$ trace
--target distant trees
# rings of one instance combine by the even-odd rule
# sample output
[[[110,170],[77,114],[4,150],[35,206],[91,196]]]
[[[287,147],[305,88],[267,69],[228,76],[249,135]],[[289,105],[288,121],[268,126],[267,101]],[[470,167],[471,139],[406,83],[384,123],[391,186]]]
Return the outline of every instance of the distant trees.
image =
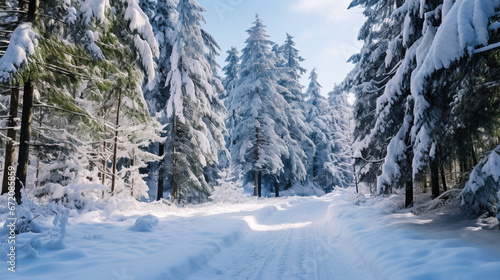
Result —
[[[312,72],[310,86],[305,95],[299,80],[306,70],[299,64],[304,60],[299,54],[292,36],[288,34],[284,45],[279,45],[268,40],[262,20],[257,16],[253,26],[247,31],[249,35],[239,63],[234,48],[228,52],[226,71],[227,97],[226,102],[229,114],[227,122],[230,133],[230,148],[235,174],[241,174],[243,182],[252,182],[254,186],[254,194],[259,197],[262,193],[262,185],[279,197],[280,190],[287,190],[295,184],[303,184],[330,192],[335,186],[344,187],[352,185],[351,158],[350,154],[348,120],[351,113],[345,110],[348,105],[344,94],[340,100],[335,96],[332,100],[337,112],[332,109],[328,101],[321,94],[316,72]],[[347,160],[343,158],[348,152]]]
[[[315,71],[311,75],[312,81],[307,102],[299,79],[307,72],[300,64],[303,60],[291,35],[287,34],[283,46],[268,40],[262,20],[257,16],[241,54],[233,47],[228,53],[222,79],[216,59],[220,49],[214,37],[201,27],[203,8],[194,0],[134,0],[102,2],[88,1],[77,2],[54,0],[49,2],[27,1],[3,1],[0,13],[0,81],[2,88],[0,112],[6,117],[0,119],[2,126],[0,145],[4,150],[4,171],[17,163],[16,200],[21,205],[23,188],[28,185],[31,197],[62,202],[73,207],[83,207],[82,197],[105,199],[115,196],[131,196],[137,199],[148,199],[150,194],[161,200],[166,192],[175,203],[197,203],[209,200],[217,184],[221,185],[218,192],[241,192],[231,186],[231,181],[253,182],[256,196],[262,195],[262,186],[277,196],[294,185],[301,184],[328,191],[337,186],[344,187],[349,185],[347,177],[350,161],[341,159],[349,148],[340,142],[348,142],[344,134],[348,129],[344,119],[350,115],[345,102],[345,93],[334,95],[329,102],[320,93]],[[5,171],[1,193],[8,193],[8,175]],[[224,174],[223,169],[231,171],[236,176]]]

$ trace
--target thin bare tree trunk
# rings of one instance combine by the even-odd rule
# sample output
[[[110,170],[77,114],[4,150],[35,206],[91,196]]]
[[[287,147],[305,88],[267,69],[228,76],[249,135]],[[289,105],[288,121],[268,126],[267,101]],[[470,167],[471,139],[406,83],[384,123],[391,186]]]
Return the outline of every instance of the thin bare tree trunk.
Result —
[[[440,167],[441,175],[441,179],[443,186],[443,191],[446,192],[447,190],[447,186],[445,172],[444,164],[441,161]]]
[[[275,177],[274,179],[275,193],[276,195],[274,196],[279,197],[280,195],[280,191],[279,184],[277,184],[277,181]]]
[[[159,143],[159,155],[161,158],[158,173],[158,185],[157,196],[157,200],[159,200],[163,198],[164,187],[164,183],[163,172],[161,171],[163,167],[162,165],[163,165],[164,148],[164,144],[163,143]]]
[[[436,198],[438,197],[440,193],[439,190],[439,165],[438,161],[440,161],[435,157],[436,158],[431,159],[430,167],[431,175],[431,188],[432,198]]]
[[[21,189],[26,186],[26,181],[29,159],[30,136],[32,119],[33,100],[34,84],[33,80],[31,78],[24,84],[23,103],[23,107],[21,124],[20,139],[19,149],[18,164],[16,174],[15,195],[16,201],[19,205],[22,204],[21,195]]]
[[[8,193],[8,171],[9,167],[13,167],[15,159],[15,150],[16,130],[14,129],[17,124],[15,120],[17,117],[17,113],[19,101],[19,88],[13,87],[11,90],[10,106],[9,111],[9,116],[7,136],[8,138],[5,149],[5,159],[3,179],[2,186],[2,190],[1,194]]]
[[[135,182],[132,169],[135,165],[135,149],[132,149],[132,155],[131,164],[130,168],[131,168],[130,174],[131,178],[131,196],[134,197],[134,188]]]
[[[176,176],[177,171],[175,170],[177,169],[176,162],[176,149],[175,144],[176,146],[177,126],[177,120],[174,113],[173,121],[173,125],[172,127],[173,133],[172,158],[172,164],[173,162],[172,171],[172,184],[173,188],[172,193],[174,201],[178,201],[180,202],[179,192],[179,188]]]
[[[111,193],[113,196],[114,192],[116,183],[116,175],[117,159],[117,155],[118,135],[119,123],[120,111],[122,95],[121,89],[119,92],[117,108],[116,121],[115,126],[114,145],[113,150],[112,171],[112,178]]]

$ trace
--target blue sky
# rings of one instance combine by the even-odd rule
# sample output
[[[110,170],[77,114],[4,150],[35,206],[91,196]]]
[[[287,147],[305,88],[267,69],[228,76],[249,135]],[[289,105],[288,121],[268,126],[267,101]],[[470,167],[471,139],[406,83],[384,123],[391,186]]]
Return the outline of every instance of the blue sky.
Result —
[[[302,57],[306,59],[301,65],[309,71],[316,67],[323,90],[325,95],[332,90],[335,83],[340,83],[354,66],[345,62],[351,55],[357,53],[363,44],[356,40],[359,29],[365,19],[360,9],[346,10],[351,0],[197,0],[208,11],[204,13],[207,23],[204,28],[216,38],[221,47],[221,55],[218,60],[221,67],[225,65],[223,61],[227,57],[226,51],[232,46],[236,46],[240,52],[248,35],[245,31],[250,28],[255,19],[255,13],[259,14],[267,27],[267,31],[272,41],[283,44],[287,32],[293,36]],[[308,85],[309,72],[304,75],[302,82],[304,86]]]

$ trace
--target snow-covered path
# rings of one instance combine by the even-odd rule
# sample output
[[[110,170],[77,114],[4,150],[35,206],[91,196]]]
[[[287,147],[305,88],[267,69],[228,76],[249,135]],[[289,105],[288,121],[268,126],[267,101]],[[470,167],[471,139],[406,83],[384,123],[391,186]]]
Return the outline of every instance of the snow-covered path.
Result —
[[[301,203],[280,209],[259,221],[252,216],[241,217],[248,223],[251,230],[244,238],[229,248],[224,250],[216,256],[204,267],[196,273],[188,279],[285,279],[291,280],[302,279],[373,279],[346,244],[342,243],[338,236],[331,235],[335,226],[329,214],[331,201],[327,199],[309,199]]]
[[[321,197],[302,197],[250,199],[245,204],[211,204],[184,207],[168,206],[157,202],[148,204],[122,200],[107,205],[104,209],[81,214],[72,211],[64,238],[60,240],[61,224],[53,225],[54,216],[38,217],[40,233],[23,233],[16,237],[17,253],[16,273],[7,272],[6,253],[9,247],[3,234],[0,243],[0,279],[43,280],[47,279],[98,280],[208,280],[212,279],[225,280],[253,279],[286,280],[415,279],[497,279],[500,274],[500,233],[496,219],[465,220],[459,216],[430,214],[416,217],[408,211],[392,213],[399,200],[380,198],[366,200],[349,190],[343,190]],[[159,225],[149,232],[138,232],[131,229],[137,219],[148,214],[158,217]],[[0,221],[5,219],[7,211],[0,207]]]

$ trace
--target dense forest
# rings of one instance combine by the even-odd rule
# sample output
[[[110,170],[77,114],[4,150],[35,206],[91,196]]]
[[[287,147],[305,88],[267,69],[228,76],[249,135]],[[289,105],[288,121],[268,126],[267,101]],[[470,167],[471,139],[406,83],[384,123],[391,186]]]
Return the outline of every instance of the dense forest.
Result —
[[[355,158],[361,181],[369,185],[370,190],[379,194],[387,194],[402,188],[406,196],[405,207],[412,206],[415,196],[422,193],[430,193],[432,198],[443,198],[460,195],[462,209],[468,214],[478,215],[484,213],[494,214],[499,201],[500,181],[500,84],[498,78],[500,68],[499,45],[499,1],[399,1],[360,1],[351,2],[351,7],[362,6],[367,19],[357,37],[365,43],[361,52],[350,59],[357,65],[344,82],[345,89],[355,93],[354,116],[355,123],[354,136]]]
[[[353,0],[350,7],[363,7],[366,20],[357,37],[364,43],[360,52],[350,58],[355,67],[341,84],[323,94],[315,69],[309,72],[310,82],[306,88],[299,81],[307,73],[292,35],[287,34],[282,44],[270,40],[263,21],[258,15],[247,31],[248,36],[241,53],[234,47],[227,51],[226,63],[222,68],[215,62],[221,51],[215,38],[202,27],[204,8],[194,0],[85,0],[17,1],[1,0],[0,5],[1,154],[3,171],[2,194],[14,194],[18,205],[27,197],[41,204],[56,202],[78,210],[91,200],[106,200],[112,197],[130,196],[142,201],[165,200],[171,203],[202,203],[221,193],[252,189],[255,196],[279,195],[292,189],[294,194],[323,194],[337,188],[355,187],[358,191],[378,195],[400,192],[406,195],[405,207],[411,207],[419,195],[428,193],[433,200],[460,197],[465,214],[496,213],[500,195],[500,32],[500,2],[495,0],[406,0]],[[349,92],[356,96],[352,107],[347,100]],[[15,176],[15,187],[9,183]]]

